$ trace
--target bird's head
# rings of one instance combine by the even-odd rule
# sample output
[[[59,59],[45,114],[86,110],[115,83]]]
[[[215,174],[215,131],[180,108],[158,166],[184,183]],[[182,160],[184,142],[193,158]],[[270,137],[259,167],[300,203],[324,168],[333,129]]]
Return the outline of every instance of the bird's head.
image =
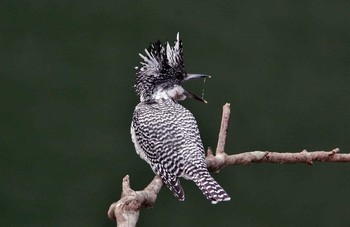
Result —
[[[141,67],[135,67],[138,69],[136,83],[134,86],[138,95],[139,95],[141,101],[147,101],[164,98],[167,99],[172,99],[176,101],[183,100],[188,97],[207,103],[205,100],[185,90],[182,86],[182,82],[199,78],[210,78],[210,76],[202,74],[189,74],[186,72],[184,63],[182,42],[179,37],[179,32],[173,47],[167,42],[163,44],[159,41],[150,44],[149,48],[145,50],[145,55],[139,54],[143,61],[141,62]]]

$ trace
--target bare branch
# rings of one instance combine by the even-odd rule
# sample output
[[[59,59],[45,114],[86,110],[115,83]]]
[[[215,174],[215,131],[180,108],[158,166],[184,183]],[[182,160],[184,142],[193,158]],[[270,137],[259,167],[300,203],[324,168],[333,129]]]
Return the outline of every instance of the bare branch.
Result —
[[[120,200],[111,204],[107,214],[110,219],[116,221],[118,227],[129,227],[136,226],[139,216],[140,209],[144,207],[149,208],[153,207],[155,203],[158,194],[163,185],[163,183],[159,176],[155,176],[151,182],[144,190],[140,191],[135,191],[130,188],[130,183],[129,176],[127,175],[123,178],[122,187],[122,194]]]
[[[228,103],[226,103],[223,107],[222,117],[220,129],[217,146],[216,151],[216,155],[218,155],[224,153],[226,140],[227,135],[228,131],[230,115],[230,104]]]
[[[216,172],[227,166],[232,165],[248,165],[252,163],[264,163],[287,164],[298,164],[302,163],[312,165],[314,161],[325,162],[350,162],[350,154],[340,154],[339,148],[336,148],[330,151],[317,151],[309,152],[305,150],[298,153],[282,153],[266,151],[254,151],[231,155],[224,154],[219,157],[213,155],[211,151],[209,151],[206,160],[209,171]]]
[[[255,151],[240,153],[241,154],[226,155],[225,148],[230,116],[230,104],[226,103],[223,108],[222,118],[217,146],[215,156],[209,146],[206,159],[208,169],[213,172],[217,172],[227,166],[234,165],[248,165],[252,163],[266,163],[289,164],[298,164],[302,163],[312,165],[314,161],[325,162],[350,162],[350,153],[344,154],[340,154],[340,149],[336,148],[330,151],[318,151],[308,152],[305,150],[295,153],[282,153],[266,151]],[[163,185],[162,181],[159,176],[155,176],[151,183],[142,191],[135,191],[130,188],[130,181],[128,175],[123,178],[121,199],[110,206],[108,213],[109,218],[116,221],[117,225],[123,227],[136,226],[139,216],[140,209],[144,207],[149,208],[154,206],[158,194]]]

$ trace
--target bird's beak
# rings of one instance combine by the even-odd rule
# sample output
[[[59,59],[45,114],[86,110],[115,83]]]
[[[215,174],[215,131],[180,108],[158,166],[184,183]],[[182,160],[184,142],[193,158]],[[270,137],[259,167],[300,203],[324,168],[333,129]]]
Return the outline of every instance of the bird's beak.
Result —
[[[190,92],[186,91],[184,93],[186,96],[187,97],[200,101],[204,103],[207,103],[207,101],[200,97]]]
[[[183,80],[185,81],[194,80],[192,79],[208,78],[212,78],[208,75],[202,74],[187,74],[187,77]],[[185,91],[184,93],[187,97],[200,101],[204,103],[207,103],[207,101],[200,97],[188,91]]]
[[[186,81],[194,79],[207,78],[211,78],[211,76],[203,74],[187,74],[187,77],[183,79],[185,80],[183,81]]]

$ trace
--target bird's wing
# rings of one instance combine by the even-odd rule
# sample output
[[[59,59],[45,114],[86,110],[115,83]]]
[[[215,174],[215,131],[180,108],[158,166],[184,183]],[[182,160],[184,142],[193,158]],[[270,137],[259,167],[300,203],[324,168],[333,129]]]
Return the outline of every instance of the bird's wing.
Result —
[[[194,117],[190,112],[182,113],[186,115],[189,113],[189,116],[180,116],[176,113],[172,111],[167,111],[149,106],[144,106],[139,108],[136,108],[133,117],[132,128],[135,138],[133,139],[136,147],[136,143],[155,173],[161,177],[163,181],[174,194],[177,197],[182,201],[184,198],[184,194],[178,178],[184,171],[184,167],[188,161],[186,149],[190,149],[197,146],[190,140],[199,135],[198,129],[195,123],[195,130],[186,127],[184,120]],[[192,135],[191,133],[196,132],[198,135]]]

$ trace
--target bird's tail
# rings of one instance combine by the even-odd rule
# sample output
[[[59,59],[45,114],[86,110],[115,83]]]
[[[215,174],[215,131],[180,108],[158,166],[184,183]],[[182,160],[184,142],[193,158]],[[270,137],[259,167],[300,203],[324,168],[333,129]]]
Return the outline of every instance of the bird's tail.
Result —
[[[163,181],[170,190],[174,195],[177,198],[181,201],[184,201],[185,199],[184,191],[182,187],[178,178],[176,177],[165,177],[165,175],[162,175],[161,177]]]
[[[209,173],[210,172],[205,172],[200,174],[200,177],[198,177],[192,180],[195,182],[195,183],[206,197],[207,199],[212,201],[210,203],[215,204],[222,201],[228,201],[231,199],[230,197],[225,191],[212,177]]]

